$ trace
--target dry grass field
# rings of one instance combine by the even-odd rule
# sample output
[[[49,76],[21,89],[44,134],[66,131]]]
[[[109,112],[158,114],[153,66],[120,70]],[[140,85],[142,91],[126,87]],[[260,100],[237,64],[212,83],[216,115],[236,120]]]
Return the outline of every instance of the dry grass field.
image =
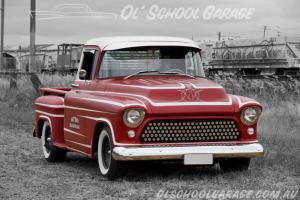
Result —
[[[223,85],[231,93],[245,95],[256,99],[264,105],[264,110],[259,125],[259,138],[265,149],[265,157],[253,159],[249,171],[236,173],[222,173],[218,166],[210,167],[189,167],[178,164],[163,164],[143,162],[131,164],[124,177],[113,182],[108,181],[101,177],[96,160],[91,160],[78,154],[69,153],[67,161],[60,163],[49,163],[43,158],[40,140],[32,137],[33,119],[33,101],[35,97],[29,80],[22,78],[18,83],[18,89],[10,91],[8,81],[0,78],[0,160],[1,164],[0,171],[0,199],[101,199],[105,198],[112,199],[158,199],[157,193],[161,190],[253,190],[257,191],[262,190],[299,190],[300,180],[300,94],[299,96],[300,82],[292,79],[281,82],[275,79],[270,81],[223,79],[217,77],[216,81]],[[43,85],[68,85],[73,77],[53,76],[44,76],[40,77]],[[299,193],[295,199],[300,199]]]

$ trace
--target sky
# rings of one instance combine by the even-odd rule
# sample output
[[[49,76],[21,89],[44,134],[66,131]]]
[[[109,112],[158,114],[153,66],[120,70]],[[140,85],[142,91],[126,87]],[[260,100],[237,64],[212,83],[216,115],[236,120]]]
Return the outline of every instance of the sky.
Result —
[[[299,0],[219,0],[154,0],[150,1],[134,0],[58,0],[36,0],[37,19],[36,28],[36,44],[56,44],[65,42],[70,43],[83,43],[91,38],[105,36],[132,35],[157,35],[178,36],[192,38],[195,40],[216,40],[219,31],[223,39],[230,38],[258,38],[263,36],[263,26],[267,25],[266,34],[267,37],[280,36],[300,36],[300,14],[299,10],[300,4]],[[15,45],[29,45],[29,36],[30,0],[5,0],[5,13],[4,46]],[[194,13],[195,18],[170,18],[158,19],[158,11],[165,9],[174,10],[182,8],[188,13],[188,9]],[[229,18],[213,19],[213,13],[218,17],[217,9],[226,12],[223,10],[245,9],[251,14],[249,18],[242,17],[242,19]],[[212,6],[216,10],[210,10],[212,14],[207,19],[203,16],[206,10]],[[135,18],[128,14],[132,9],[136,11]],[[149,20],[150,13],[156,19]],[[154,7],[158,9],[150,10]],[[124,18],[129,16],[129,20]]]

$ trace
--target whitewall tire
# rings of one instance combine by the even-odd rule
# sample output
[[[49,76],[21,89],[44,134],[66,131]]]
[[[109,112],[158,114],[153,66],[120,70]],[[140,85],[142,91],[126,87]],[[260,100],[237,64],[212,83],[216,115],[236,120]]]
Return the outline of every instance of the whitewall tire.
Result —
[[[52,142],[52,129],[48,121],[43,122],[42,133],[41,139],[42,141],[42,148],[45,159],[50,162],[54,162],[61,161],[65,160],[66,156],[66,151],[58,148],[53,145]]]
[[[102,175],[107,178],[111,180],[113,180],[119,177],[122,173],[122,162],[115,160],[112,156],[112,146],[113,148],[110,129],[108,127],[104,127],[101,131],[99,137],[97,149],[97,153],[99,168]]]

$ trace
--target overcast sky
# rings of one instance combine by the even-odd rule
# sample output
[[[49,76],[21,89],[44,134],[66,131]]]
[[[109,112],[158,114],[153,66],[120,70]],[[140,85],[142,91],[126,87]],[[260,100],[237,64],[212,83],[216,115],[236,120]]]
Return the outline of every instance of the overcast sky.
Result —
[[[196,40],[207,39],[217,39],[217,32],[220,31],[224,37],[231,37],[252,38],[262,37],[263,33],[262,25],[267,25],[269,30],[266,31],[267,36],[279,35],[296,36],[300,36],[300,0],[249,0],[245,1],[239,0],[156,0],[149,1],[135,0],[64,0],[37,0],[37,23],[36,28],[37,32],[36,41],[37,44],[46,43],[59,43],[64,42],[83,43],[90,38],[102,36],[123,35],[168,35],[175,36],[192,37]],[[5,0],[5,45],[27,45],[29,42],[29,18],[30,0]],[[191,8],[199,8],[199,19],[178,19],[150,20],[145,17],[154,3],[160,8],[174,9],[182,7],[186,9]],[[230,19],[204,20],[202,16],[203,12],[209,5],[213,5],[217,8],[228,8],[232,9],[237,8],[255,8],[251,19],[243,20]],[[139,19],[131,19],[125,20],[120,18],[123,8],[130,5],[138,9],[137,15]],[[116,18],[111,15],[107,15],[107,18],[103,18],[104,14],[110,13],[115,14]],[[72,5],[62,5],[65,4],[77,4],[72,7]],[[82,12],[79,14],[74,14],[74,12]],[[64,12],[65,16],[61,15]]]

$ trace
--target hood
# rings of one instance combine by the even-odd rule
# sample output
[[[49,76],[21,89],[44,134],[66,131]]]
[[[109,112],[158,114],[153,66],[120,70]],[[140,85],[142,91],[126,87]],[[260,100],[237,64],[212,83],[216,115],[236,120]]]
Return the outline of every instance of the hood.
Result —
[[[119,78],[107,80],[107,86],[106,91],[128,95],[133,97],[144,103],[147,107],[151,108],[152,112],[159,113],[194,113],[224,113],[228,114],[233,112],[234,108],[232,100],[223,87],[211,81],[204,78],[192,78],[184,76],[138,76],[136,77],[132,77],[128,79]]]

